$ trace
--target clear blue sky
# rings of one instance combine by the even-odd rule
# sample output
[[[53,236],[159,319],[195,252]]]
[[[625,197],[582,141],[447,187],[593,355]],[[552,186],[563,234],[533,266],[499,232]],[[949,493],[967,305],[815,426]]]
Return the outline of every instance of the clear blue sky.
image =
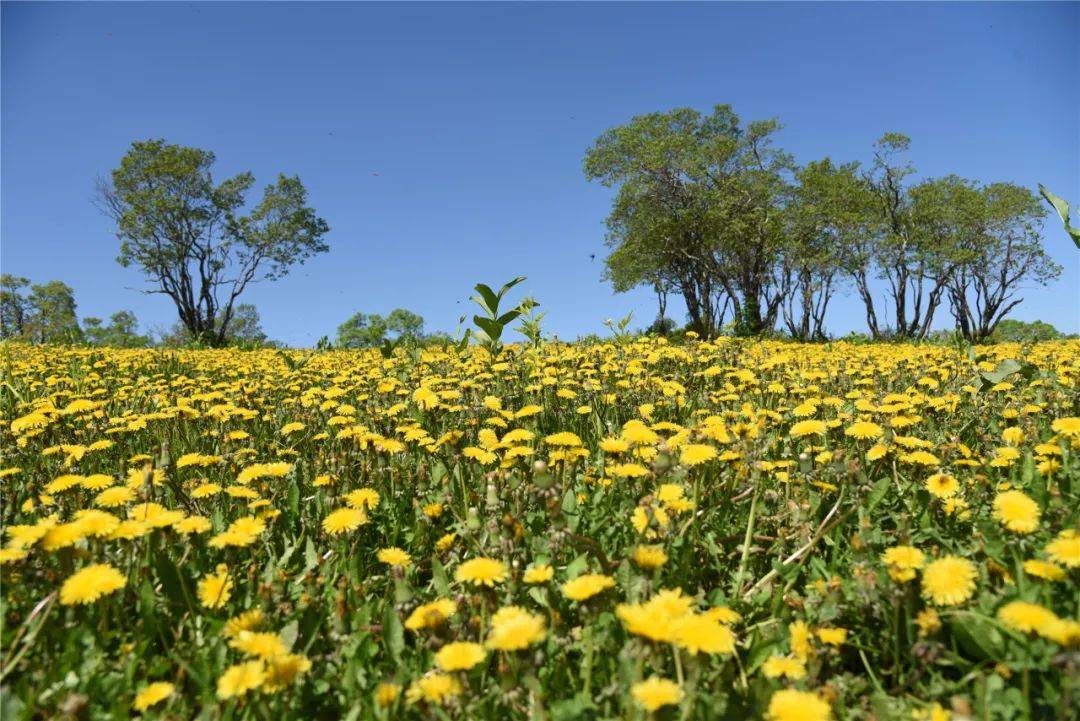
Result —
[[[133,140],[158,137],[215,151],[219,177],[250,168],[260,185],[280,171],[301,175],[313,204],[332,226],[331,250],[278,283],[251,290],[270,336],[296,345],[312,343],[355,311],[384,312],[403,305],[425,316],[429,329],[453,330],[473,283],[529,275],[526,289],[548,310],[548,327],[564,338],[602,330],[602,320],[634,310],[638,325],[649,323],[656,310],[649,292],[615,295],[601,282],[604,224],[612,192],[583,179],[582,154],[600,132],[643,112],[730,102],[744,119],[778,117],[785,126],[780,141],[800,159],[867,160],[872,142],[887,129],[911,135],[914,162],[925,176],[953,172],[976,179],[1046,184],[1072,201],[1080,201],[1080,4],[538,4],[532,5],[196,4],[4,4],[2,8],[2,269],[40,282],[59,278],[75,288],[81,317],[131,308],[145,327],[167,327],[176,316],[167,298],[139,294],[140,276],[115,264],[117,242],[107,221],[90,203],[94,178],[109,173]],[[1047,223],[1046,244],[1065,270],[1058,285],[1030,291],[1015,316],[1048,320],[1067,331],[1080,331],[1080,256],[1057,225]],[[863,327],[863,309],[850,293],[835,301],[828,328],[836,334]],[[938,326],[951,322],[942,309]]]

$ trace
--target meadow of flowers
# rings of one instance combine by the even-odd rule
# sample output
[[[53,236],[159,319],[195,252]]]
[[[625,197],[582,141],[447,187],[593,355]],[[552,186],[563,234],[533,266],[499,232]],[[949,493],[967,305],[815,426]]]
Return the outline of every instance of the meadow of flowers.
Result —
[[[1080,341],[958,349],[924,345],[620,339],[611,343],[510,345],[494,358],[483,347],[398,348],[388,352],[91,350],[9,345],[2,352],[2,637],[2,718],[329,719],[647,719],[1048,719],[1074,716],[1078,702],[1080,534]]]

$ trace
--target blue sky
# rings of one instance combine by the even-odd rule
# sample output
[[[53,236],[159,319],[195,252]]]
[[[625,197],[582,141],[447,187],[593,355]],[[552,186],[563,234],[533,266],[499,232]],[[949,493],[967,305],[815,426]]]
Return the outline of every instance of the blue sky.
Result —
[[[912,136],[913,161],[924,176],[954,172],[974,179],[1046,184],[1074,202],[1080,199],[1080,4],[396,4],[77,4],[4,2],[2,8],[2,165],[0,267],[38,282],[56,278],[74,286],[81,316],[133,309],[144,327],[167,327],[176,316],[166,297],[140,295],[141,276],[114,263],[118,244],[108,221],[90,203],[95,177],[109,173],[133,140],[158,137],[215,151],[218,178],[250,168],[260,186],[281,171],[302,176],[313,204],[331,226],[330,251],[276,284],[259,286],[244,297],[257,304],[269,335],[295,345],[312,344],[356,310],[384,313],[400,305],[424,315],[429,329],[453,330],[473,284],[528,275],[525,291],[542,301],[549,329],[564,337],[603,330],[602,321],[633,310],[640,326],[656,314],[648,291],[616,295],[601,281],[604,227],[612,192],[583,178],[582,153],[602,131],[647,111],[730,103],[745,120],[777,116],[785,126],[780,143],[799,159],[868,160],[870,146],[883,131],[900,130]],[[1068,331],[1080,331],[1080,255],[1054,223],[1046,224],[1046,245],[1065,270],[1058,285],[1030,290],[1015,316],[1045,319]],[[850,292],[836,299],[827,327],[836,334],[863,327],[863,309]]]

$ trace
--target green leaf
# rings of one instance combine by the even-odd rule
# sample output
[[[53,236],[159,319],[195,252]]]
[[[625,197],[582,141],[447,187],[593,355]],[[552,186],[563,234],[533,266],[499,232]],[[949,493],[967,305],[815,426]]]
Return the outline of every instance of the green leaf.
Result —
[[[549,605],[545,590],[534,586],[529,588],[528,594],[537,604],[543,607],[548,607]]]
[[[183,589],[183,583],[178,569],[170,558],[165,554],[157,554],[155,565],[158,579],[161,583],[166,595],[172,602],[182,606],[187,604]]]
[[[480,298],[473,297],[473,300],[492,317],[496,315],[498,310],[499,298],[487,285],[481,283],[475,286],[475,290],[480,294]]]
[[[503,327],[495,320],[475,315],[474,321],[487,335],[490,340],[497,340],[500,338]]]
[[[960,612],[950,620],[949,624],[953,634],[961,648],[969,658],[982,661],[994,661],[1001,660],[1004,655],[1004,639],[1001,633],[993,622],[977,613],[971,612]]]
[[[1021,367],[1020,363],[1014,359],[1006,359],[998,364],[994,371],[988,372],[984,372],[983,376],[992,382],[999,382],[1010,375],[1019,371]]]
[[[442,597],[448,597],[450,592],[449,582],[444,565],[436,558],[432,558],[432,585],[437,594]]]
[[[397,614],[392,605],[387,605],[383,617],[383,639],[387,650],[394,661],[400,663],[401,654],[405,646],[404,633],[403,626]]]
[[[154,611],[158,604],[153,588],[148,580],[144,580],[139,589],[138,593],[139,601],[138,605],[140,613],[142,617],[146,633],[153,635],[158,632],[159,622]]]
[[[1038,187],[1041,194],[1054,208],[1057,212],[1063,223],[1067,225],[1070,223],[1070,207],[1067,201],[1066,201],[1050,191],[1043,185],[1039,183]]]
[[[866,502],[866,512],[870,513],[883,501],[892,485],[892,480],[888,477],[883,477],[876,482],[867,497]]]
[[[526,276],[519,276],[501,286],[498,297],[501,300],[504,295],[512,288],[517,285],[526,280]]]
[[[580,693],[570,698],[564,699],[551,705],[551,716],[553,721],[571,721],[585,717],[586,712],[595,708],[593,701]]]
[[[517,319],[521,315],[521,311],[518,309],[513,309],[499,317],[495,322],[502,326],[505,326]]]
[[[296,619],[293,619],[281,629],[280,634],[279,634],[286,647],[291,650],[298,636],[298,623]]]
[[[561,505],[562,513],[566,517],[568,526],[571,532],[575,532],[580,524],[580,518],[578,501],[576,492],[572,489],[568,489],[564,495]]]
[[[7,719],[15,719],[24,718],[23,712],[27,709],[25,703],[12,693],[8,687],[0,687],[0,718]]]
[[[565,572],[567,579],[571,579],[575,578],[583,572],[587,567],[588,563],[588,559],[587,555],[583,554],[578,556],[568,564]]]
[[[299,509],[299,490],[295,474],[290,474],[290,478],[288,492],[288,506],[290,510],[290,517],[294,519],[302,518]]]
[[[1043,185],[1039,184],[1039,190],[1042,195],[1047,201],[1057,212],[1066,231],[1074,241],[1078,248],[1080,248],[1080,228],[1076,228],[1072,227],[1070,219],[1070,207],[1068,202],[1051,192]]]
[[[306,539],[305,552],[305,563],[304,572],[307,573],[314,569],[318,564],[319,560],[317,552],[310,537]]]
[[[462,353],[468,345],[471,335],[471,329],[466,329],[463,334],[462,338],[458,342],[455,349],[458,354]]]

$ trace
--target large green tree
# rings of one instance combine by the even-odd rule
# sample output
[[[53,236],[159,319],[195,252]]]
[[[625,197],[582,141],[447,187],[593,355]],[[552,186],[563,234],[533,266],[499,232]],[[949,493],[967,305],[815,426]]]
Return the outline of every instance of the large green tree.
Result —
[[[31,284],[29,279],[5,273],[0,276],[0,338],[9,339],[22,338],[26,330],[26,325],[30,310],[28,298],[24,295],[23,290]]]
[[[948,283],[957,268],[966,258],[963,240],[964,226],[958,222],[959,208],[970,202],[970,183],[954,176],[915,182],[912,177],[916,171],[907,158],[911,140],[901,133],[887,133],[875,144],[873,164],[864,177],[872,201],[866,219],[868,232],[859,236],[847,255],[847,266],[865,308],[868,327],[874,338],[921,339],[927,336],[937,310],[945,297]],[[885,302],[880,304],[874,300],[879,287],[883,288]]]
[[[950,207],[957,216],[958,236],[965,257],[949,278],[947,287],[951,310],[959,329],[968,340],[976,342],[990,338],[998,325],[1010,311],[1022,302],[1020,291],[1025,284],[1045,285],[1059,276],[1061,269],[1046,253],[1041,242],[1041,226],[1046,213],[1038,197],[1028,189],[1009,183],[994,183],[983,187],[971,186],[963,203],[958,202]]]
[[[27,302],[29,311],[25,322],[24,335],[28,340],[39,343],[68,343],[80,341],[83,337],[76,313],[77,306],[72,288],[59,280],[54,280],[43,284],[31,285]]]
[[[108,179],[99,183],[99,205],[116,223],[120,244],[119,263],[140,269],[153,286],[145,292],[167,295],[176,306],[180,321],[190,336],[210,345],[226,344],[238,299],[252,281],[279,279],[288,273],[291,267],[329,249],[323,239],[330,228],[307,203],[307,191],[298,177],[279,175],[275,183],[265,186],[262,199],[244,215],[247,194],[255,182],[251,173],[245,172],[215,184],[211,171],[216,156],[210,151],[166,143],[163,139],[135,142]]]
[[[859,176],[857,163],[837,165],[828,158],[810,163],[796,172],[793,200],[787,207],[789,229],[787,242],[784,246],[781,271],[782,311],[784,323],[792,337],[801,340],[820,340],[825,338],[824,323],[829,304],[844,278],[843,267],[852,249],[867,232],[867,211],[871,201],[867,188]]]
[[[755,334],[771,328],[776,323],[782,298],[777,269],[786,237],[783,209],[791,197],[791,158],[771,144],[780,125],[774,120],[752,122],[744,126],[729,105],[719,105],[707,116],[689,108],[634,117],[628,124],[605,131],[587,151],[584,164],[586,177],[618,189],[608,221],[608,243],[612,250],[606,261],[608,277],[617,291],[648,284],[659,293],[674,286],[683,297],[693,326],[709,336],[718,332],[730,307],[739,333]]]

